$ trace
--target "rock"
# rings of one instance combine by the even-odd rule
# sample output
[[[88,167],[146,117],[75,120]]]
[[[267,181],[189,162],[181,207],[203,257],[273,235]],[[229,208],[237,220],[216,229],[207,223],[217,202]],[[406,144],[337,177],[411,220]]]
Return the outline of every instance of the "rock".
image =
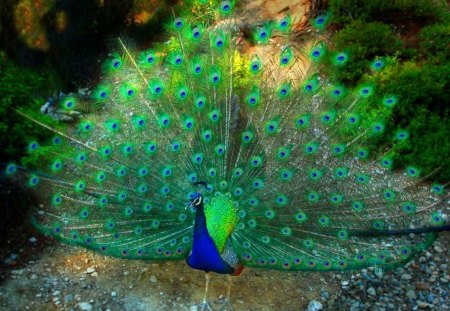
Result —
[[[64,302],[66,303],[70,303],[73,299],[73,296],[69,294],[68,296],[67,294],[64,298]]]
[[[375,287],[370,287],[367,289],[367,293],[372,296],[376,296],[376,294],[377,294],[375,289],[373,288]]]
[[[83,311],[91,311],[92,309],[92,305],[90,303],[86,302],[82,302],[78,304],[79,309]]]
[[[331,297],[330,296],[329,292],[323,289],[320,290],[320,295],[323,299],[327,300]]]
[[[420,301],[417,301],[417,306],[421,309],[426,309],[428,307],[428,303]]]
[[[346,286],[350,283],[347,281],[341,281],[341,285],[344,286]]]
[[[428,290],[428,286],[425,283],[421,282],[417,282],[419,283],[415,283],[416,290],[423,291]]]
[[[335,303],[335,299],[333,298],[329,300],[328,301],[328,307],[331,308],[333,307]]]
[[[89,90],[88,88],[79,88],[78,91],[79,94],[85,96],[83,95],[87,95]]]
[[[97,277],[98,275],[98,273],[96,272],[94,272],[92,273],[91,274],[92,277]]]
[[[374,271],[375,275],[379,278],[382,278],[384,274],[384,272],[382,268],[378,267],[377,268],[376,267]]]
[[[28,241],[31,243],[36,243],[37,242],[37,238],[33,236],[31,237],[30,237]]]
[[[406,294],[407,297],[414,300],[415,299],[417,299],[417,296],[414,290],[412,289],[411,289],[407,291]]]
[[[432,293],[430,293],[427,298],[428,303],[433,303],[437,297],[437,296]]]
[[[58,290],[55,290],[53,293],[53,296],[58,296],[62,293]]]
[[[116,297],[117,296],[117,292],[113,291],[112,290],[111,295],[112,297]]]
[[[86,272],[87,274],[91,274],[95,272],[96,271],[94,267],[91,267],[87,268]]]
[[[152,275],[150,277],[150,282],[154,284],[157,283],[157,279],[156,276]]]
[[[312,301],[308,304],[307,311],[316,311],[323,310],[323,307],[321,303],[317,301],[314,300]]]
[[[410,274],[404,273],[403,275],[402,273],[401,280],[404,281],[408,281],[412,279],[412,276]]]
[[[9,258],[5,259],[4,262],[5,264],[10,265],[15,265],[19,257],[19,255],[14,253],[12,253]]]
[[[198,311],[198,306],[194,305],[195,306],[191,306],[189,310],[190,311]]]
[[[440,280],[441,282],[446,284],[446,283],[450,282],[449,281],[448,277],[444,277],[440,278]]]
[[[442,247],[439,245],[435,245],[433,248],[436,252],[441,253],[444,251]]]

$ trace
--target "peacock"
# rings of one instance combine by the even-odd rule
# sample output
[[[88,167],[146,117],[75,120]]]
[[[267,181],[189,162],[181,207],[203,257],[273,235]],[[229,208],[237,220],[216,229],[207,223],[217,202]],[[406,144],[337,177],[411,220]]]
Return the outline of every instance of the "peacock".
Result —
[[[80,118],[74,126],[54,127],[36,119],[29,111],[16,110],[24,117],[53,132],[54,136],[46,146],[31,140],[27,150],[39,161],[32,167],[11,163],[6,168],[6,174],[36,190],[43,202],[32,215],[32,222],[40,231],[65,243],[84,247],[105,255],[138,260],[184,260],[191,268],[206,271],[205,296],[199,307],[211,310],[207,297],[211,272],[229,275],[229,290],[224,308],[231,309],[230,297],[231,279],[242,272],[244,267],[298,271],[322,271],[361,269],[367,267],[392,268],[406,263],[435,240],[439,231],[448,230],[445,184],[425,184],[418,167],[408,166],[401,172],[394,163],[397,147],[408,142],[409,133],[400,129],[380,148],[375,148],[389,124],[384,123],[382,115],[363,113],[362,106],[369,100],[378,103],[380,109],[392,109],[401,99],[392,94],[379,94],[375,84],[368,82],[349,89],[337,80],[335,73],[351,60],[351,54],[330,49],[321,34],[332,16],[326,12],[307,21],[312,39],[297,45],[291,15],[263,22],[251,28],[252,56],[243,49],[241,29],[233,16],[235,1],[223,0],[210,7],[175,14],[166,26],[168,41],[143,51],[133,51],[123,39],[118,39],[117,48],[104,63],[101,81],[92,92],[92,105],[99,108]],[[368,61],[368,72],[376,74],[389,65],[382,57]],[[76,111],[79,100],[68,95],[60,102],[62,111]]]

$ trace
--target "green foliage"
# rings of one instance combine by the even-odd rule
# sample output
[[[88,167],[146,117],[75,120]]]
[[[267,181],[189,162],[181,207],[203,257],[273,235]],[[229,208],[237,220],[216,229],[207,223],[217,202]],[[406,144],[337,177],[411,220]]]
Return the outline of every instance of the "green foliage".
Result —
[[[19,67],[7,60],[4,54],[0,51],[0,70],[2,74],[0,76],[0,106],[0,136],[2,139],[0,143],[1,155],[1,162],[4,163],[11,161],[17,160],[26,154],[26,147],[31,140],[43,141],[51,135],[49,131],[33,123],[17,113],[14,109],[18,109],[39,112],[39,109],[45,100],[44,96],[50,94],[53,83],[47,74],[33,70]],[[46,117],[37,113],[37,118],[48,121]]]
[[[334,48],[336,52],[346,51],[349,56],[348,64],[336,71],[336,78],[344,83],[354,85],[373,79],[376,86],[376,96],[362,103],[359,108],[367,123],[380,118],[386,123],[385,134],[373,141],[372,148],[380,150],[392,142],[398,129],[406,130],[410,135],[409,139],[397,145],[394,151],[396,166],[403,167],[410,165],[420,165],[423,177],[433,172],[433,179],[447,180],[450,175],[450,163],[447,158],[450,153],[450,145],[448,138],[450,134],[450,108],[448,91],[450,82],[450,59],[448,35],[450,31],[449,16],[446,1],[413,0],[373,1],[351,0],[330,0],[329,8],[333,15],[333,22],[342,28],[333,35]],[[401,38],[395,35],[390,24],[403,25],[411,22],[411,18],[415,19],[414,24],[422,28],[418,33],[413,31]],[[386,68],[372,76],[368,75],[370,63],[375,57],[382,57],[386,64]],[[395,95],[399,102],[392,110],[380,104],[380,98],[387,94]],[[418,47],[403,48],[416,38],[418,39]],[[330,72],[329,65],[324,68]]]
[[[353,83],[357,81],[367,72],[371,62],[376,57],[380,57],[397,53],[401,53],[402,47],[402,41],[393,33],[391,28],[387,25],[379,22],[367,23],[356,20],[334,35],[333,40],[336,51],[344,51],[348,53],[350,58],[349,62],[341,69],[337,73],[337,79],[347,83]]]
[[[437,24],[428,26],[423,28],[419,34],[420,44],[420,52],[422,57],[427,58],[432,61],[436,63],[441,63],[450,61],[449,34],[450,36],[450,23],[443,24]]]
[[[450,151],[450,105],[450,96],[448,92],[450,85],[450,64],[441,66],[425,63],[419,66],[413,62],[409,62],[399,65],[393,65],[376,77],[380,94],[396,94],[399,102],[386,117],[389,123],[395,125],[387,129],[383,141],[392,141],[395,131],[400,128],[410,132],[410,138],[404,143],[398,145],[395,151],[397,166],[404,167],[408,165],[420,165],[424,176],[439,168],[433,177],[435,179],[446,180],[450,174],[450,162],[448,158]],[[367,105],[365,114],[379,113],[384,114],[385,109]]]
[[[408,16],[419,19],[426,19],[441,20],[446,18],[447,4],[445,0],[388,0],[373,0],[369,1],[365,0],[330,0],[329,7],[334,17],[333,22],[343,25],[357,19],[368,21],[381,20],[388,17],[404,16]]]

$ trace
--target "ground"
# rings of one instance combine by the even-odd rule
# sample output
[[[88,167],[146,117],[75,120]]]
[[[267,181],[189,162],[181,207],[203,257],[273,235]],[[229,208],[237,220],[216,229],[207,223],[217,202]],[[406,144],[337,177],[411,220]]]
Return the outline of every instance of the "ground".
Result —
[[[37,234],[32,228],[20,226],[11,231],[11,237],[0,250],[0,258],[3,262],[0,278],[0,310],[183,310],[196,311],[194,305],[202,300],[204,286],[204,272],[190,269],[183,261],[165,262],[150,262],[118,259],[101,256],[80,248],[64,245],[52,239]],[[235,310],[307,310],[321,310],[313,307],[315,300],[325,310],[410,310],[415,308],[441,310],[450,309],[448,292],[449,286],[449,272],[448,267],[450,234],[445,234],[428,250],[424,252],[406,267],[382,273],[373,269],[353,272],[329,272],[325,273],[299,272],[293,273],[252,269],[245,269],[242,275],[233,279],[232,300]],[[222,275],[213,275],[210,287],[209,298],[215,310],[219,308],[227,287],[227,277]]]

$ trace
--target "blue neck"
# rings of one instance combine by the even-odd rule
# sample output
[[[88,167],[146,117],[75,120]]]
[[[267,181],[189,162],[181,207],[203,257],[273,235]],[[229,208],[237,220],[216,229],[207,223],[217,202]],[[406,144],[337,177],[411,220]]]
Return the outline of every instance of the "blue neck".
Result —
[[[222,274],[229,274],[234,273],[234,269],[230,266],[222,259],[214,242],[208,232],[206,223],[206,219],[203,205],[201,204],[196,207],[196,211],[193,236],[193,241],[191,253],[187,259],[187,264],[195,269],[206,271],[206,272],[211,271]]]

